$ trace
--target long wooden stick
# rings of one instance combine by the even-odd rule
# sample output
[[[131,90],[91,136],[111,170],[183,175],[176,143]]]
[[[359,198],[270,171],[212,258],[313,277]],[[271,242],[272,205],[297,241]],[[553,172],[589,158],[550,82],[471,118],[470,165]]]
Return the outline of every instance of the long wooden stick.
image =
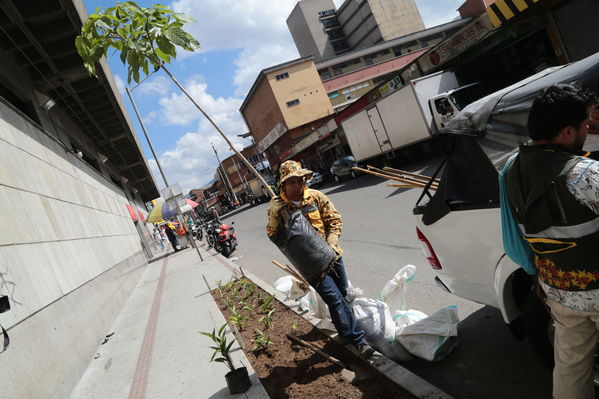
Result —
[[[343,368],[347,368],[344,363],[343,363],[339,360],[329,355],[316,346],[301,339],[290,334],[286,334],[287,337],[295,342],[304,346],[310,349],[337,365]]]
[[[383,169],[387,171],[398,173],[420,178],[425,178],[430,181],[430,176],[423,175],[405,171],[388,167],[384,167]],[[441,181],[438,177],[433,180],[437,183]]]
[[[410,184],[423,185],[420,187],[425,187],[425,183],[421,181],[418,181],[406,178],[402,178],[394,176],[387,174],[380,173],[365,169],[357,167],[353,167],[352,169],[360,171],[366,173],[391,180],[399,181],[400,182]],[[430,188],[436,191],[437,187],[437,186],[433,184]]]
[[[416,177],[409,175],[392,172],[374,167],[375,166],[368,165],[367,168],[374,171],[384,174],[404,179],[408,182],[411,182],[427,184],[430,181],[430,177],[419,175]],[[434,182],[433,185],[437,185]]]
[[[300,275],[293,270],[287,268],[280,263],[272,259],[272,263],[301,282],[309,286],[309,283]]]

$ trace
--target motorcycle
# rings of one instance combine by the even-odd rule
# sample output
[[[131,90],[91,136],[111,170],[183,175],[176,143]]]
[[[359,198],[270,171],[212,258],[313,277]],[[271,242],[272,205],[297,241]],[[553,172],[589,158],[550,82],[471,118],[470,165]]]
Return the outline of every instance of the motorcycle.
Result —
[[[230,255],[235,249],[237,245],[237,239],[235,230],[233,227],[234,222],[231,222],[231,226],[223,223],[217,226],[213,231],[214,243],[213,245],[215,249],[225,257],[229,257]]]
[[[192,236],[194,237],[198,240],[201,241],[203,237],[203,223],[197,223],[191,228]]]

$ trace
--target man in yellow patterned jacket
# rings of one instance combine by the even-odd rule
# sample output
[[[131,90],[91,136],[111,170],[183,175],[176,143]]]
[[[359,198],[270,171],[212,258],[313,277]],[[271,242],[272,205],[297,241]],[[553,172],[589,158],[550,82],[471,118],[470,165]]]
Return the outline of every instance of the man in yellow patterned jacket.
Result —
[[[375,352],[366,342],[363,331],[356,321],[346,299],[348,282],[341,255],[343,251],[338,243],[342,227],[342,221],[339,213],[326,195],[319,191],[307,188],[305,183],[307,178],[313,173],[309,170],[305,169],[297,161],[284,161],[279,170],[281,189],[280,195],[273,197],[269,203],[268,214],[267,234],[271,237],[285,226],[281,212],[284,208],[291,212],[303,208],[315,208],[306,214],[311,225],[318,233],[333,249],[338,254],[333,267],[320,280],[308,281],[323,299],[327,305],[334,325],[342,341],[355,347],[362,358],[369,358]]]

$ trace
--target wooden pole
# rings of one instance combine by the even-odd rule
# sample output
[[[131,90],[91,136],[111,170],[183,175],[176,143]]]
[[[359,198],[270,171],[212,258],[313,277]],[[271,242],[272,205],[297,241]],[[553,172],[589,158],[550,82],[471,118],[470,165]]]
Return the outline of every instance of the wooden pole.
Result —
[[[425,186],[426,185],[408,184],[400,184],[390,183],[386,186],[397,188],[424,188]]]
[[[406,179],[408,180],[426,184],[427,183],[431,180],[430,177],[419,175],[414,176],[414,174],[403,174],[392,172],[391,172],[387,170],[380,169],[369,165],[366,167],[370,170],[376,171],[380,173],[400,178]]]
[[[384,178],[397,181],[404,183],[410,184],[414,184],[418,185],[422,184],[422,187],[425,187],[425,183],[421,181],[414,180],[406,178],[402,178],[386,174],[375,172],[374,171],[361,168],[357,167],[353,167],[352,169]],[[437,186],[433,184],[430,188],[436,191],[437,187]]]
[[[309,286],[309,283],[300,275],[294,271],[289,269],[288,269],[280,263],[272,259],[272,263],[301,282],[304,283]]]
[[[387,171],[403,174],[416,177],[425,178],[430,181],[430,177],[428,176],[417,174],[396,169],[389,167],[384,167],[383,169]],[[438,183],[440,182],[440,179],[439,178],[435,178],[434,181]]]
[[[347,368],[344,363],[334,357],[329,355],[316,346],[301,339],[290,334],[286,334],[287,337],[297,343],[310,349],[335,364],[343,368]]]

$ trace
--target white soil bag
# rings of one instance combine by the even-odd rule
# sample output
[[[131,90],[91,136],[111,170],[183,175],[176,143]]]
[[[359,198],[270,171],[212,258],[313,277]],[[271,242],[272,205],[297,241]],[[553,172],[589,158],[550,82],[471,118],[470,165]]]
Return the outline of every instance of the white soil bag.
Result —
[[[348,296],[351,300],[349,304],[358,324],[365,331],[365,337],[369,344],[390,359],[397,362],[410,360],[411,357],[407,350],[395,339],[395,331],[396,327],[388,307],[386,303],[376,300],[357,296],[356,292],[361,293],[361,290],[351,287],[348,291]]]
[[[453,305],[441,309],[431,315],[412,324],[401,326],[396,329],[396,339],[412,354],[426,360],[433,361],[437,361],[442,359],[450,353],[457,344],[458,325],[459,321],[457,314],[457,307]]]

